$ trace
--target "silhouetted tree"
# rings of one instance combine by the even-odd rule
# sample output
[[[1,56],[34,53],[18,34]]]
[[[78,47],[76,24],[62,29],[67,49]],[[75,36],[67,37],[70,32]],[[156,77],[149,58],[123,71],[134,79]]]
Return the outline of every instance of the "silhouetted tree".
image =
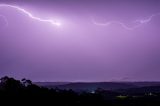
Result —
[[[27,86],[32,85],[32,81],[30,80],[26,80],[28,79],[23,78],[21,81],[23,85],[27,87]]]
[[[15,90],[16,91],[23,88],[23,86],[19,80],[16,80],[12,78],[10,78],[6,76],[4,78],[3,76],[0,80],[1,80],[1,89],[6,90],[12,91]]]

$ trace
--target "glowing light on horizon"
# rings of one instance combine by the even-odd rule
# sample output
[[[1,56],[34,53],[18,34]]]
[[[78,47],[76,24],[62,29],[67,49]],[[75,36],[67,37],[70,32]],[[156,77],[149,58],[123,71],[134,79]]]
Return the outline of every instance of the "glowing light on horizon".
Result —
[[[109,26],[113,24],[118,24],[124,28],[124,29],[129,30],[133,30],[143,25],[143,24],[147,24],[148,23],[155,17],[160,15],[160,13],[156,13],[158,14],[154,14],[145,19],[141,19],[133,21],[134,24],[137,24],[132,26],[132,27],[127,26],[125,23],[118,21],[110,21],[103,23],[101,23],[94,20],[96,19],[92,18],[91,20],[93,24],[100,26],[105,26],[103,27]]]
[[[0,7],[7,7],[15,9],[23,13],[24,14],[25,14],[32,19],[42,22],[46,22],[56,26],[61,26],[61,23],[51,19],[43,19],[39,17],[34,16],[33,14],[26,10],[17,6],[13,5],[4,4],[0,4]],[[0,15],[1,18],[2,16],[5,20],[6,22],[6,18],[3,17],[5,16]],[[8,22],[7,21],[7,23],[8,23]]]

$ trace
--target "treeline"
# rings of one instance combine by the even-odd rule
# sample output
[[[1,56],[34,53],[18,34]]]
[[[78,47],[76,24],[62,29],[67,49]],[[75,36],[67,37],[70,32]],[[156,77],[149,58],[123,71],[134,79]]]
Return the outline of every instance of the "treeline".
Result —
[[[22,101],[24,103],[20,105],[22,105],[26,104],[33,105],[33,103],[37,103],[43,105],[62,106],[60,105],[69,106],[95,106],[160,106],[160,93],[145,95],[147,94],[141,95],[131,95],[125,95],[115,92],[105,90],[101,89],[100,88],[93,92],[87,92],[77,93],[72,90],[61,90],[57,88],[53,89],[49,89],[44,87],[40,87],[32,83],[33,82],[27,79],[17,80],[13,79],[15,78],[10,78],[6,76],[0,79],[0,103],[6,103],[4,104],[11,103],[19,103],[19,105]]]

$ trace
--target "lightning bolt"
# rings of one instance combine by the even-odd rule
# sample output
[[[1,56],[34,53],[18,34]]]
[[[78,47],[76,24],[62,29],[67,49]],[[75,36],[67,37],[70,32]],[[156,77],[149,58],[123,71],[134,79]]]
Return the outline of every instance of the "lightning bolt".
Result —
[[[129,30],[133,30],[143,25],[143,24],[147,24],[148,23],[155,17],[160,15],[160,13],[156,13],[158,14],[154,14],[144,19],[141,19],[133,21],[132,23],[137,24],[131,27],[127,26],[125,23],[118,21],[111,21],[103,23],[100,23],[96,21],[95,20],[93,17],[91,19],[92,23],[99,26],[106,26],[104,27],[109,26],[113,24],[118,24],[124,28],[124,29]]]
[[[146,19],[144,19],[133,21],[135,22],[139,22],[141,24],[147,23],[151,21],[152,19],[153,18],[160,15],[160,13],[156,13],[158,14],[153,14]]]
[[[0,8],[3,7],[7,7],[15,9],[25,14],[32,19],[35,20],[42,22],[44,22],[49,23],[53,25],[59,26],[62,24],[59,22],[54,21],[56,20],[47,19],[43,19],[39,17],[37,17],[33,15],[31,15],[33,14],[28,11],[24,9],[17,6],[5,4],[0,4]],[[0,15],[2,17],[5,19],[7,18],[4,18],[4,16]],[[6,21],[7,20],[5,20],[5,21]]]
[[[131,30],[132,30],[140,26],[140,24],[133,27],[129,27],[122,22],[118,21],[110,21],[105,23],[101,23],[97,22],[93,19],[92,20],[93,24],[100,26],[106,26],[104,27],[109,26],[113,24],[117,24],[121,25],[124,29]]]

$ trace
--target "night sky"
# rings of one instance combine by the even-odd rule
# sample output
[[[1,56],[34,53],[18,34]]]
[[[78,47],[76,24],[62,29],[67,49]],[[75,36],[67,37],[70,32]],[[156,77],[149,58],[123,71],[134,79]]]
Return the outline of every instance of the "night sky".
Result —
[[[70,81],[74,82],[79,81],[143,81],[160,81],[160,0],[0,0],[0,77],[7,75],[20,79],[21,78],[28,78],[34,81]]]

